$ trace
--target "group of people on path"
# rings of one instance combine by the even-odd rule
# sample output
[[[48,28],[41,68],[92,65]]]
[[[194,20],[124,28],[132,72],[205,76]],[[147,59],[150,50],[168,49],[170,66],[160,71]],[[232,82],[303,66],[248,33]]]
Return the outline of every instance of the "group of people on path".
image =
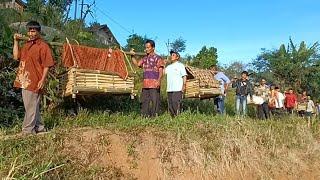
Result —
[[[209,69],[214,73],[214,78],[220,82],[221,87],[221,95],[215,98],[215,104],[217,108],[217,113],[224,114],[224,99],[225,99],[227,90],[230,84],[232,88],[235,88],[236,98],[236,114],[244,116],[247,114],[247,104],[254,104],[256,107],[257,117],[260,119],[269,119],[271,115],[278,117],[287,114],[294,114],[296,111],[299,116],[306,117],[309,121],[315,114],[319,115],[320,109],[320,101],[316,105],[313,101],[310,96],[308,96],[306,91],[299,95],[296,94],[292,88],[290,88],[282,93],[279,86],[272,85],[268,86],[266,80],[262,78],[254,87],[249,80],[249,75],[247,71],[243,71],[240,79],[234,78],[231,80],[222,72],[218,70],[217,66],[213,66]]]
[[[22,133],[27,134],[34,134],[46,131],[45,127],[41,122],[40,110],[39,106],[41,92],[45,84],[49,68],[54,65],[54,63],[50,47],[40,36],[41,28],[40,24],[35,21],[29,21],[26,26],[29,39],[21,48],[19,44],[22,34],[14,34],[13,58],[20,61],[16,78],[14,82],[14,87],[22,89],[22,96],[25,110],[25,114],[22,127]],[[132,63],[143,69],[143,86],[141,94],[141,114],[145,117],[154,117],[158,115],[160,111],[160,85],[163,75],[166,74],[167,80],[168,110],[172,117],[177,116],[180,112],[183,95],[186,89],[187,72],[185,66],[179,61],[180,57],[179,53],[175,51],[170,51],[171,59],[171,63],[166,66],[166,61],[160,56],[155,53],[155,42],[152,40],[146,40],[145,45],[146,56],[138,60],[132,50]],[[215,98],[215,103],[218,113],[225,114],[225,107],[224,103],[227,91],[230,84],[236,91],[236,109],[237,115],[246,115],[248,101],[252,101],[255,95],[263,100],[257,107],[258,117],[261,119],[268,119],[270,114],[281,114],[285,108],[290,113],[302,103],[306,103],[306,108],[299,111],[300,115],[311,117],[315,111],[316,107],[310,97],[304,92],[299,101],[291,88],[290,90],[282,94],[279,87],[272,86],[268,87],[264,78],[256,88],[251,85],[247,71],[242,71],[240,79],[234,79],[230,80],[224,73],[218,70],[217,66],[213,66],[209,69],[212,71],[214,78],[220,82],[220,86],[221,94]],[[320,107],[318,103],[317,108],[319,113]]]

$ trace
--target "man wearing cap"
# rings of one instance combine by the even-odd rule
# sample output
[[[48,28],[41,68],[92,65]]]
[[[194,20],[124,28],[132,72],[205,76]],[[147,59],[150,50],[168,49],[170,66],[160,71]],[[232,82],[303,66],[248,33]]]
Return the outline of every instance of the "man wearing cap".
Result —
[[[215,98],[214,103],[216,105],[218,113],[220,114],[224,114],[225,106],[224,99],[225,101],[226,94],[228,87],[231,82],[230,80],[223,72],[219,71],[218,72],[218,68],[216,65],[212,65],[210,68],[211,72],[214,74],[214,78],[218,81],[219,81],[220,85],[220,92],[221,92],[219,96]]]
[[[154,117],[158,115],[160,111],[160,87],[161,79],[163,74],[164,62],[160,55],[155,54],[155,42],[152,40],[147,40],[145,43],[145,52],[148,54],[141,59],[142,60],[137,61],[134,55],[135,55],[134,51],[131,51],[132,55],[132,62],[137,66],[143,69],[143,86],[141,94],[141,112],[142,116],[147,117]]]
[[[41,122],[40,110],[39,108],[41,91],[44,87],[49,68],[54,65],[53,57],[52,56],[50,47],[40,38],[41,27],[39,23],[35,21],[31,21],[27,23],[26,27],[28,31],[27,36],[28,34],[29,39],[20,49],[19,44],[19,39],[23,36],[20,34],[14,34],[13,58],[20,61],[15,81],[14,82],[14,87],[22,89],[22,96],[24,104],[25,112],[22,128],[22,134],[34,134],[45,131],[45,127]]]
[[[165,69],[165,73],[167,76],[167,84],[168,104],[168,109],[170,113],[171,116],[173,117],[177,116],[180,112],[181,104],[182,97],[185,90],[186,84],[186,79],[187,73],[185,67],[182,63],[179,62],[180,57],[179,53],[173,50],[170,51],[171,57],[171,64],[166,67]]]

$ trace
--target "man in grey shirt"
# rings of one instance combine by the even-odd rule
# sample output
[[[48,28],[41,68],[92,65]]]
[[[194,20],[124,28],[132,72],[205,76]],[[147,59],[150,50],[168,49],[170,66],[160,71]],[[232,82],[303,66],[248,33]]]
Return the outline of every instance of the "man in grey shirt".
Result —
[[[224,102],[226,95],[226,91],[227,93],[228,86],[231,82],[230,80],[223,72],[219,71],[217,66],[216,65],[212,65],[210,68],[211,72],[214,74],[214,78],[220,83],[220,88],[221,92],[219,96],[215,98],[215,100],[214,101],[217,108],[218,113],[220,114],[224,114],[225,107]]]

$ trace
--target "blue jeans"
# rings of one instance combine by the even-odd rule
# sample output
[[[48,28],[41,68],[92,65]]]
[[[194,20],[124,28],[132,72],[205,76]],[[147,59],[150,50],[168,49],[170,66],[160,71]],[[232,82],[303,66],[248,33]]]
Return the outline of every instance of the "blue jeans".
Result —
[[[246,115],[246,110],[247,100],[247,96],[236,95],[236,114],[239,115],[241,114],[240,111],[242,108],[242,115]]]
[[[225,106],[224,99],[225,101],[225,96],[219,95],[221,96],[216,97],[214,101],[215,104],[217,108],[217,112],[220,114],[224,114]]]

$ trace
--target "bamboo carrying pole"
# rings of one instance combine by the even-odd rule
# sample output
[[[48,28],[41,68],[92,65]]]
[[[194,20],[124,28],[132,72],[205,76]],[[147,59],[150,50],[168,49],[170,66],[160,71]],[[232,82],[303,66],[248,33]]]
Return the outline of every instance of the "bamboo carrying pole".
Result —
[[[144,56],[147,54],[143,52],[139,52],[131,53],[133,52],[121,51],[127,55],[131,55]],[[48,42],[49,45],[54,46],[63,46],[63,43],[57,42]],[[28,41],[29,39],[28,37],[24,36],[23,36],[19,38],[19,40]]]

